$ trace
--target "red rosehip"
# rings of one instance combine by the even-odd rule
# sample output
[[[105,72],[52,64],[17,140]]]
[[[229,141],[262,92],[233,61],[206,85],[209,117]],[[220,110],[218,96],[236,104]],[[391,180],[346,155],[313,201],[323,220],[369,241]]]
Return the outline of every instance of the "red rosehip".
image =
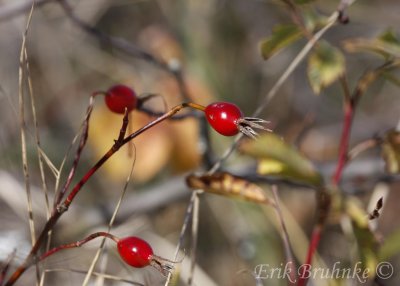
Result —
[[[136,108],[137,104],[137,97],[135,92],[130,88],[124,85],[115,85],[108,90],[105,94],[105,102],[109,109],[115,113],[124,114],[125,112],[125,108],[127,108],[128,112]]]
[[[226,136],[232,136],[238,134],[239,130],[238,124],[238,120],[243,117],[241,110],[235,105],[231,103],[225,102],[216,102],[207,106],[204,111],[207,119],[211,126],[219,133]]]
[[[153,251],[150,245],[144,240],[137,237],[127,237],[119,240],[117,244],[118,251],[123,260],[128,264],[132,266],[137,268],[141,268],[150,265],[152,261],[153,257]]]

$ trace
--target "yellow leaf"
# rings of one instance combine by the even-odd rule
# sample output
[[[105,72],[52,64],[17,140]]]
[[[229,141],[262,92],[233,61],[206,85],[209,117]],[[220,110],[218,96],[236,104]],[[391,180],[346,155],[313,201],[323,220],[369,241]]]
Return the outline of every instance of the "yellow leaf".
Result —
[[[262,175],[274,175],[291,180],[303,182],[309,184],[318,186],[322,183],[322,179],[320,175],[309,160],[302,155],[293,147],[287,144],[279,137],[272,133],[266,133],[258,138],[257,140],[249,140],[245,141],[239,146],[239,150],[246,154],[259,159],[258,172]]]
[[[318,94],[320,93],[322,89],[328,86],[338,79],[345,71],[345,59],[342,53],[336,48],[324,41],[320,41],[314,52],[310,56],[308,62],[308,78],[312,88],[315,93]]]

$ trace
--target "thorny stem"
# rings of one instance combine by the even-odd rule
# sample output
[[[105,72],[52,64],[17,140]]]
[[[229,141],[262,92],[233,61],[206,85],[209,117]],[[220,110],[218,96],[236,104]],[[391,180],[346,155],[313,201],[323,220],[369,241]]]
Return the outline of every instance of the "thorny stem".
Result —
[[[51,231],[61,216],[66,212],[76,196],[82,188],[82,187],[101,166],[124,145],[152,127],[171,117],[182,109],[188,107],[199,109],[203,107],[193,103],[183,103],[176,106],[161,116],[141,128],[123,139],[119,136],[120,140],[116,140],[114,144],[104,156],[91,168],[75,186],[71,191],[63,203],[58,205],[53,211],[51,216],[46,223],[35,243],[32,247],[30,252],[23,263],[19,266],[11,276],[5,285],[5,286],[9,286],[13,285],[26,270],[35,262],[35,258],[49,231]],[[125,123],[121,129],[126,128]]]

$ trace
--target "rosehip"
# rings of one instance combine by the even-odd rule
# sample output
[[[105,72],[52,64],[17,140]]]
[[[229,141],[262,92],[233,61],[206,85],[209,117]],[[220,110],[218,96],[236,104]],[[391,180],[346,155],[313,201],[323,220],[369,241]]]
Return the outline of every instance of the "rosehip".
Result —
[[[137,96],[135,92],[130,88],[124,85],[115,85],[108,90],[105,94],[105,102],[109,109],[115,113],[124,114],[125,112],[125,108],[127,108],[128,112],[136,108],[137,104]]]
[[[217,102],[211,104],[206,107],[204,111],[207,119],[211,126],[219,133],[226,136],[231,136],[236,135],[239,131],[238,125],[238,121],[243,115],[240,109],[235,105],[231,103],[223,102]]]
[[[153,251],[150,245],[144,240],[137,237],[125,237],[127,238],[120,239],[117,244],[119,254],[124,261],[128,264],[132,266],[137,268],[141,268],[150,265],[152,260],[153,255]]]
[[[267,131],[272,131],[262,125],[269,123],[269,122],[262,119],[250,117],[244,117],[240,109],[235,105],[231,103],[225,102],[217,102],[209,105],[206,108],[202,109],[205,113],[208,121],[213,128],[219,133],[226,136],[231,136],[235,135],[239,133],[239,131],[248,136],[254,138],[258,135],[257,132],[253,128],[259,129]]]
[[[159,271],[165,276],[167,276],[173,268],[176,262],[161,257],[154,254],[152,249],[150,245],[144,240],[140,238],[132,236],[120,239],[117,241],[117,245],[118,251],[122,259],[128,264],[134,267],[139,268],[145,267],[150,265],[155,268]]]

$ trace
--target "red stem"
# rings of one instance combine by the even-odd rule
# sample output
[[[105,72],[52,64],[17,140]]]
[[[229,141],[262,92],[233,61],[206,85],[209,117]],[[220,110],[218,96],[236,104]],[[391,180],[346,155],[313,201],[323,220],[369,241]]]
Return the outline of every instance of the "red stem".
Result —
[[[299,275],[298,286],[303,286],[306,284],[309,277],[308,273],[311,269],[311,267],[312,259],[318,247],[321,235],[322,227],[322,226],[318,224],[314,227],[313,232],[311,238],[307,255],[306,260],[304,264],[300,266],[300,269],[302,269],[302,271]]]
[[[334,174],[332,177],[332,183],[334,187],[337,187],[341,179],[343,172],[345,166],[348,160],[348,149],[351,131],[352,123],[354,115],[354,102],[350,97],[345,97],[344,108],[344,116],[343,127],[340,142],[338,160]],[[305,263],[302,265],[303,269],[298,282],[298,286],[302,286],[306,285],[308,279],[307,272],[311,267],[313,257],[318,247],[320,241],[323,225],[323,221],[319,221],[314,227],[311,237],[311,239]]]
[[[81,240],[76,242],[67,244],[61,245],[50,250],[40,256],[38,260],[41,261],[61,250],[79,247],[88,242],[98,237],[102,236],[111,239],[117,243],[118,243],[119,239],[119,238],[107,232],[96,232]]]
[[[344,116],[343,129],[340,143],[338,160],[335,172],[332,178],[332,182],[335,188],[338,185],[342,176],[343,170],[347,162],[348,156],[348,149],[349,143],[352,124],[354,112],[354,107],[352,101],[346,101],[344,107]]]

